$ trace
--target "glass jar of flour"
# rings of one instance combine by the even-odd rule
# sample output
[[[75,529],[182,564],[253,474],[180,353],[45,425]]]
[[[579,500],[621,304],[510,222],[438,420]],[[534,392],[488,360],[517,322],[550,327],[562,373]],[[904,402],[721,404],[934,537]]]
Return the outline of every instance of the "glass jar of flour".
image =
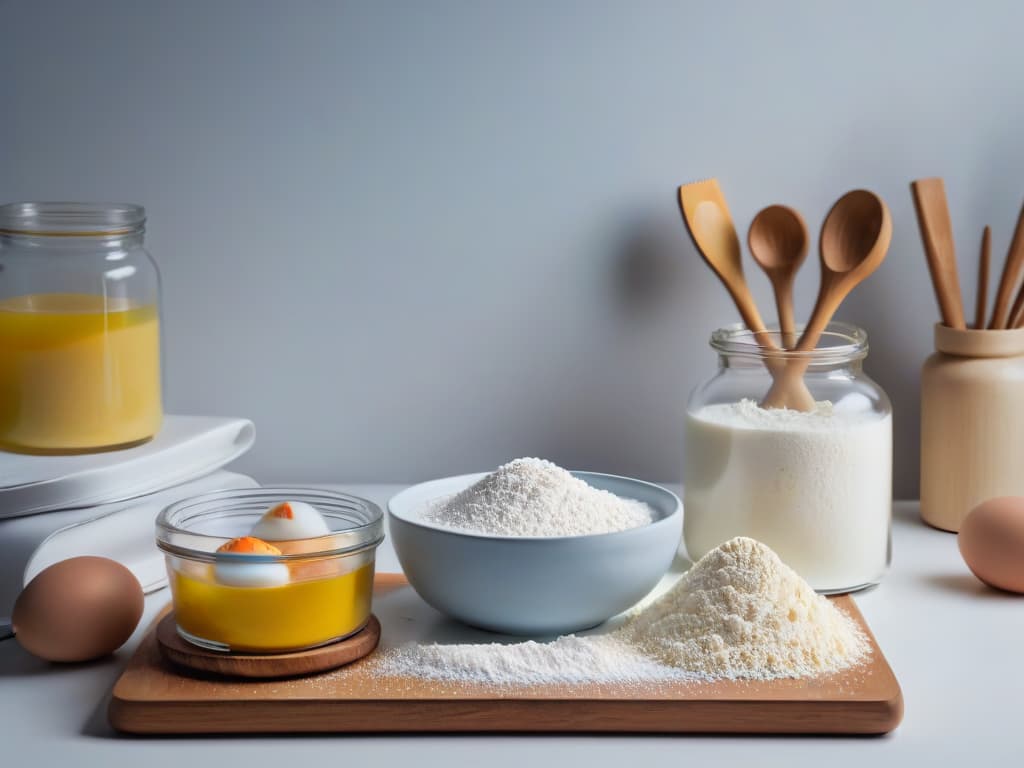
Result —
[[[684,538],[688,556],[694,560],[733,536],[746,536],[764,542],[817,590],[824,593],[853,591],[879,582],[889,565],[892,500],[892,406],[884,391],[861,370],[868,351],[867,334],[857,327],[837,322],[828,326],[815,350],[807,353],[764,350],[745,326],[733,325],[713,332],[710,343],[720,358],[717,373],[694,390],[687,407],[684,485]],[[787,365],[807,365],[804,381],[817,405],[813,412],[762,409],[758,404],[772,384],[771,372]]]

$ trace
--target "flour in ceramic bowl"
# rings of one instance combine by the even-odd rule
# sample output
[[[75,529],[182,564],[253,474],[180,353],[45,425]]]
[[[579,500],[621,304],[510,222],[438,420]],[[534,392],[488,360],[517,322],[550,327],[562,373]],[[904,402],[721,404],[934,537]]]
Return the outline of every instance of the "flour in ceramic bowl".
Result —
[[[421,514],[424,520],[444,527],[497,536],[522,537],[564,537],[615,532],[650,524],[653,519],[653,509],[643,502],[619,497],[607,491],[595,488],[551,462],[536,458],[522,458],[509,462],[463,491],[434,504]]]
[[[891,514],[892,425],[890,415],[842,408],[823,401],[811,412],[762,408],[750,399],[736,403],[708,405],[687,416],[684,485],[684,537],[688,554],[695,559],[735,536],[747,536],[766,543],[818,591],[844,591],[877,581],[887,568]]]

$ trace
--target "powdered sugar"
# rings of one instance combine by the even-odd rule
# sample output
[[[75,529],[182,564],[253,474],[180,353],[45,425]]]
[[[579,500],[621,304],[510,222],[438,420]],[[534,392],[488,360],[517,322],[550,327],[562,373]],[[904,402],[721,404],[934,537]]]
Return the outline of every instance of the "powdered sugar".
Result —
[[[520,458],[506,464],[465,490],[434,505],[422,513],[423,520],[446,527],[498,536],[529,537],[557,537],[607,533],[638,527],[653,522],[652,509],[643,502],[621,498],[607,491],[594,488],[551,462],[535,458]]]

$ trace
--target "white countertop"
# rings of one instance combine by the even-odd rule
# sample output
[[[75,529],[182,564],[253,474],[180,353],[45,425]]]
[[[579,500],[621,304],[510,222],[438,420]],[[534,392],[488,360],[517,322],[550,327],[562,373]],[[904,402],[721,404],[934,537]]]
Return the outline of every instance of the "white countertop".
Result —
[[[113,658],[89,665],[57,666],[34,660],[10,640],[0,643],[0,765],[129,766],[151,768],[223,762],[247,767],[293,765],[297,757],[305,764],[398,766],[477,765],[483,759],[489,768],[535,764],[635,766],[684,762],[689,765],[840,766],[937,765],[965,762],[980,765],[1011,764],[1021,756],[1015,735],[1021,721],[1020,695],[1024,688],[1024,598],[990,591],[973,578],[958,555],[955,536],[927,528],[918,520],[916,503],[899,503],[896,508],[893,567],[881,586],[855,598],[903,687],[906,717],[894,733],[880,738],[623,736],[378,736],[179,738],[126,738],[117,736],[106,723],[108,693],[143,632],[143,628]],[[401,486],[347,486],[343,489],[383,503]],[[395,554],[386,541],[377,554],[379,571],[399,570]],[[142,627],[169,598],[166,590],[150,597]]]

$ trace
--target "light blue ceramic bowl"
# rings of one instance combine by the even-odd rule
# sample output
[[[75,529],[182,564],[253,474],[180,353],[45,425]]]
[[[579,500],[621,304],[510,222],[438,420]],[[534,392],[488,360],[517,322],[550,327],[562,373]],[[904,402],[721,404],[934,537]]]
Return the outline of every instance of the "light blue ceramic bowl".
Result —
[[[432,502],[465,489],[486,474],[465,475],[423,483],[398,493],[388,503],[390,537],[409,582],[424,600],[438,610],[469,625],[507,634],[542,636],[563,634],[592,627],[631,607],[651,591],[672,564],[682,533],[682,506],[678,497],[664,488],[638,480],[592,472],[572,472],[591,486],[649,504],[656,511],[653,524],[614,533],[554,538],[489,536],[452,530],[422,520],[420,514]]]

